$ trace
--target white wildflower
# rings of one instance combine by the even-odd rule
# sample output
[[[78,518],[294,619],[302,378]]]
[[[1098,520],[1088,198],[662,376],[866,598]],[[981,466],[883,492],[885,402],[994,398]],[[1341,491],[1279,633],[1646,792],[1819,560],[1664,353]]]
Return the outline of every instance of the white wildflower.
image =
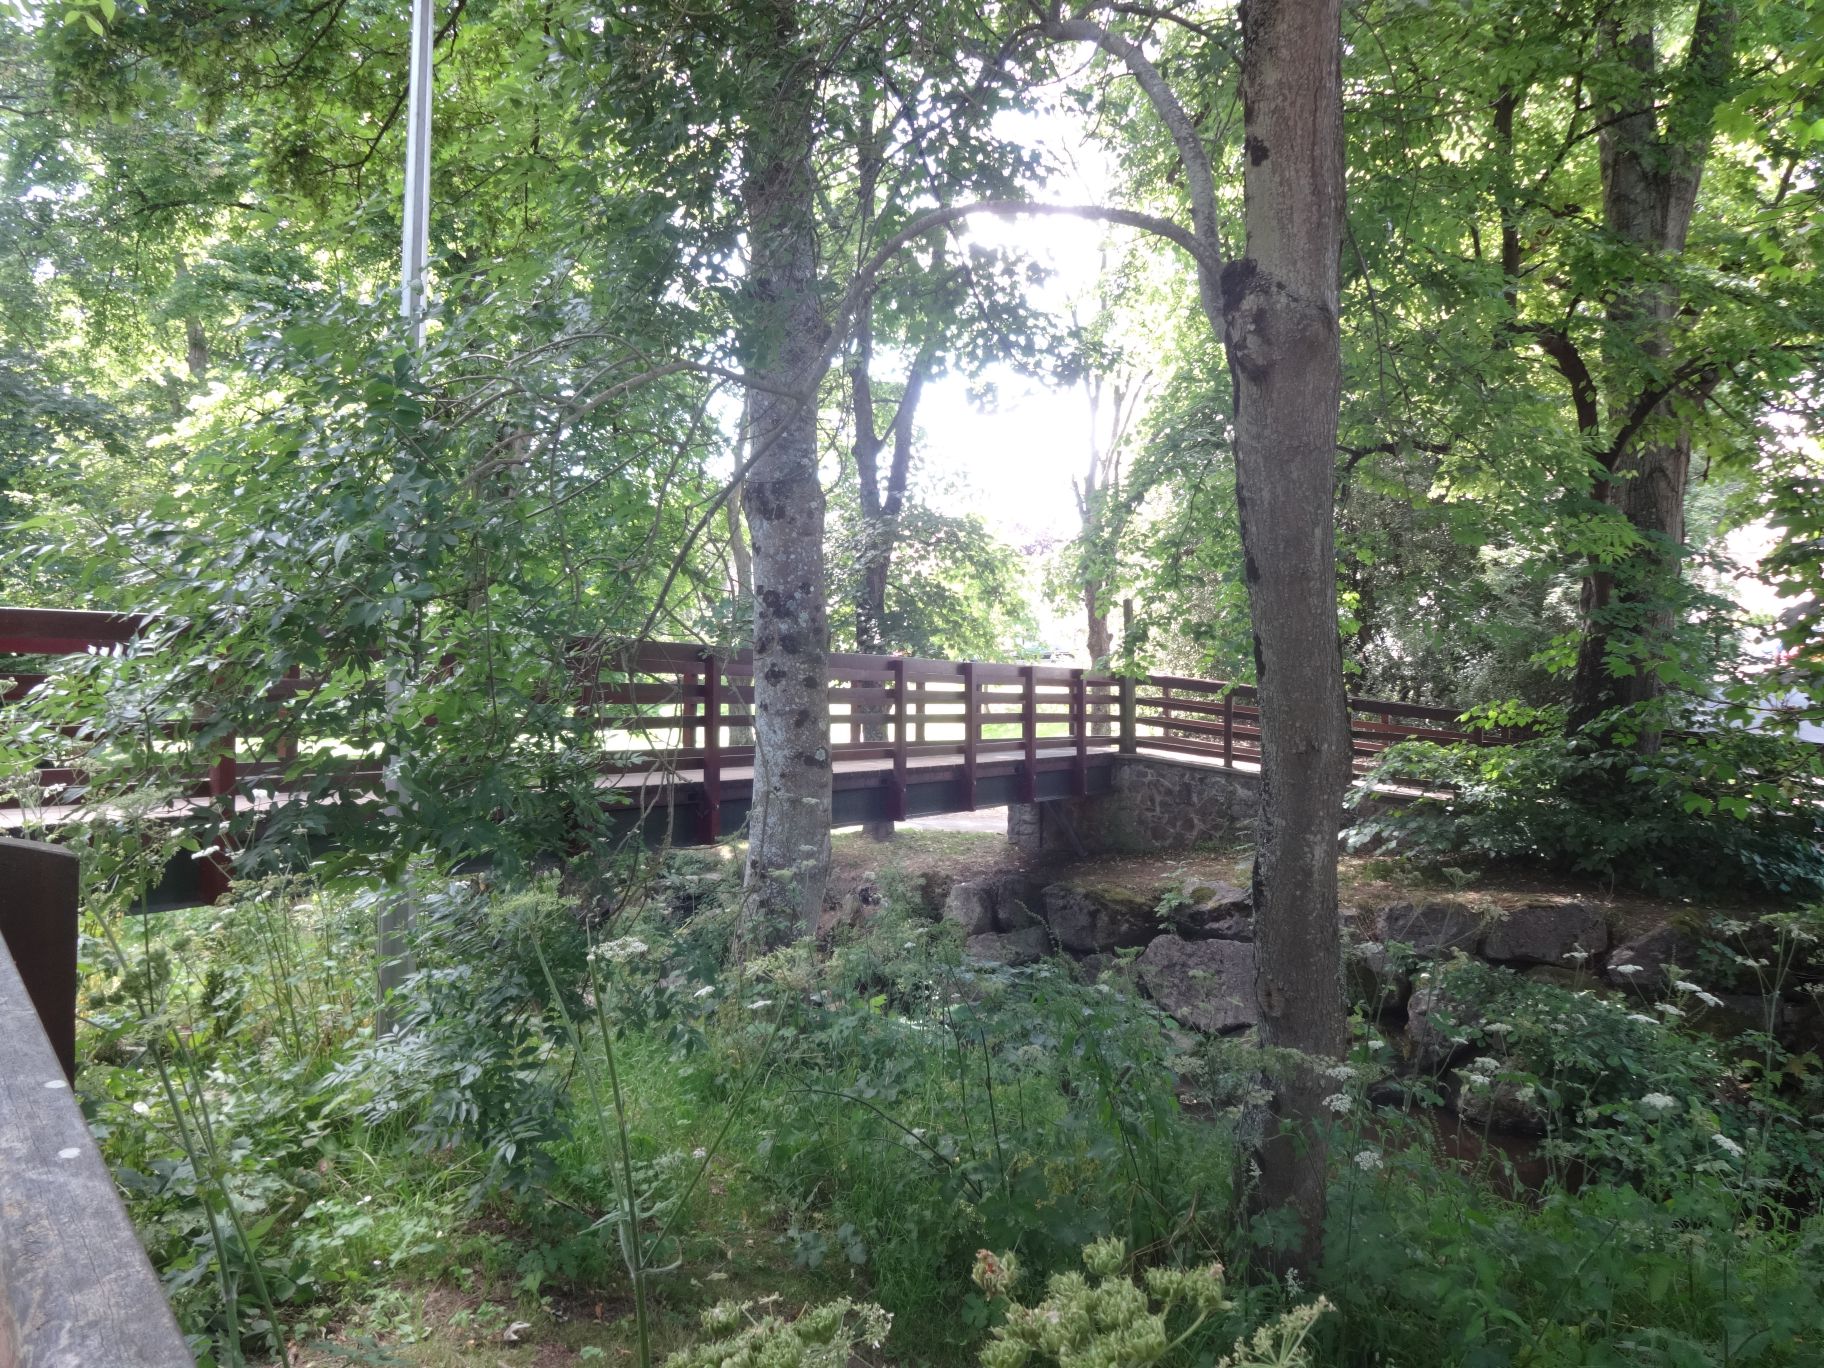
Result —
[[[1712,1135],[1711,1139],[1718,1147],[1731,1156],[1738,1159],[1742,1158],[1745,1153],[1742,1146],[1730,1138],[1719,1133]]]
[[[1677,991],[1693,993],[1699,993],[1704,991],[1700,986],[1688,980],[1675,980],[1672,986]]]
[[[1643,966],[1636,964],[1618,964],[1611,966],[1611,972],[1627,976],[1635,975],[1644,972]]]
[[[772,1005],[772,999],[758,999],[748,1004],[749,1010],[757,1011]]]
[[[1590,958],[1590,952],[1580,947],[1567,952],[1561,957],[1565,960],[1580,964]]]
[[[627,962],[645,955],[649,950],[649,945],[636,937],[628,936],[601,943],[591,951],[591,957],[617,963]]]
[[[1499,1071],[1501,1067],[1500,1062],[1492,1058],[1484,1056],[1473,1059],[1467,1067],[1471,1072],[1491,1074]]]
[[[1724,1006],[1723,1000],[1716,995],[1706,991],[1700,990],[1695,995],[1705,1006],[1716,1008]]]
[[[1639,1105],[1643,1108],[1656,1113],[1665,1113],[1676,1109],[1678,1104],[1675,1098],[1663,1093],[1653,1092],[1642,1096],[1639,1100]]]
[[[1487,1034],[1499,1037],[1511,1033],[1513,1027],[1507,1023],[1495,1022],[1487,1025],[1484,1029]]]
[[[1370,1149],[1366,1149],[1355,1154],[1353,1161],[1358,1168],[1365,1172],[1377,1172],[1383,1167],[1383,1160],[1380,1152]]]
[[[712,994],[716,991],[715,985],[704,985],[693,994],[694,999],[701,999]]]
[[[1685,1016],[1684,1011],[1670,1003],[1663,1002],[1656,1005],[1656,1009],[1667,1016],[1676,1018]]]
[[[1348,1113],[1352,1109],[1353,1103],[1349,1096],[1343,1093],[1337,1093],[1326,1097],[1323,1101],[1323,1105],[1331,1112],[1340,1115]]]
[[[693,1149],[691,1153],[691,1158],[698,1160],[706,1159],[708,1153],[706,1148],[700,1146]]]
[[[1654,1018],[1641,1013],[1628,1013],[1626,1019],[1630,1021],[1656,1025],[1659,1024]]]
[[[1337,1063],[1325,1067],[1321,1072],[1324,1076],[1334,1080],[1346,1081],[1356,1077],[1356,1070],[1347,1064]]]

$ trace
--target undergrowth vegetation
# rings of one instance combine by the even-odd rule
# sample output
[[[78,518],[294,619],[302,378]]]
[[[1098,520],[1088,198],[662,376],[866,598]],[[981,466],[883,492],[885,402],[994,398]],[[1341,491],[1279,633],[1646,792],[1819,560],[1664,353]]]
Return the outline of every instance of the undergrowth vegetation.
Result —
[[[1242,1042],[1189,1037],[1142,998],[1121,961],[1094,977],[1060,960],[1014,970],[969,962],[955,933],[889,873],[876,913],[829,944],[731,963],[730,864],[683,858],[642,874],[631,912],[593,924],[555,882],[508,889],[420,875],[399,894],[338,891],[295,880],[242,884],[230,905],[143,918],[96,914],[85,947],[83,1102],[185,1328],[206,1365],[270,1361],[281,1338],[301,1360],[499,1364],[533,1337],[587,1360],[645,1354],[680,1364],[924,1364],[1812,1364],[1824,1350],[1824,1261],[1817,1059],[1754,1029],[1720,1038],[1673,1009],[1461,962],[1431,969],[1461,1010],[1462,1074],[1534,1105],[1546,1134],[1520,1162],[1413,1082],[1400,1102],[1377,1086],[1394,1068],[1365,1003],[1350,1064],[1335,1067],[1333,1185],[1325,1265],[1308,1286],[1268,1276],[1263,1256],[1282,1232],[1250,1213],[1245,1139],[1259,1122],[1261,1056]],[[416,961],[385,1035],[374,1034],[373,929],[384,896],[412,896],[419,910]],[[1816,918],[1793,917],[1708,950],[1778,970],[1816,937]]]
[[[1647,753],[1555,729],[1549,712],[1508,706],[1471,713],[1467,720],[1489,727],[1545,722],[1534,738],[1499,746],[1408,741],[1390,747],[1356,797],[1364,800],[1371,784],[1418,790],[1421,795],[1359,820],[1350,833],[1351,848],[1373,847],[1424,863],[1511,862],[1668,895],[1814,898],[1824,895],[1824,845],[1820,845],[1819,786],[1824,779],[1824,750],[1777,733],[1725,728],[1666,733],[1658,749]]]

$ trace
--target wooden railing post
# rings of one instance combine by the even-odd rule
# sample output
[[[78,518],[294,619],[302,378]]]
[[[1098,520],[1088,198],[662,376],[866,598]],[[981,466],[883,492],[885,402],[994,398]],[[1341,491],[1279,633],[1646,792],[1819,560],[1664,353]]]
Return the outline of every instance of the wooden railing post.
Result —
[[[78,975],[78,927],[79,861],[74,851],[42,842],[0,837],[0,936],[23,982],[26,993],[68,1082],[75,1079],[75,1040]]]
[[[977,747],[980,724],[975,661],[964,661],[962,665],[963,693],[963,781],[965,810],[972,811],[977,809],[976,777]]]
[[[230,885],[229,853],[232,847],[232,824],[235,816],[238,773],[235,734],[231,731],[217,742],[217,757],[211,765],[208,776],[208,794],[219,817],[220,826],[215,843],[217,848],[202,862],[199,872],[199,891],[206,903],[214,903],[227,893]]]
[[[891,784],[889,799],[889,817],[895,821],[907,820],[908,700],[907,694],[906,661],[903,656],[894,656],[891,661],[894,695],[894,735]]]
[[[703,702],[703,807],[701,821],[703,840],[714,843],[721,838],[721,663],[715,654],[705,655]]]
[[[1166,740],[1172,739],[1171,727],[1172,713],[1171,703],[1172,697],[1172,690],[1170,685],[1161,685],[1161,710],[1163,735]]]
[[[1074,796],[1087,797],[1087,746],[1089,725],[1086,690],[1085,673],[1081,668],[1073,671],[1071,683],[1071,728],[1074,739],[1074,753],[1072,777]]]
[[[681,739],[685,751],[695,751],[698,747],[698,721],[699,703],[696,686],[697,673],[693,670],[680,671],[681,692],[683,700]]]
[[[1024,682],[1022,717],[1023,763],[1019,789],[1022,802],[1036,802],[1037,746],[1037,718],[1036,667],[1032,665],[1021,666]]]
[[[1119,733],[1118,750],[1124,754],[1133,754],[1137,752],[1137,681],[1130,676],[1123,676],[1119,681]]]
[[[1229,689],[1223,696],[1223,759],[1225,766],[1234,766],[1234,731],[1233,690]]]

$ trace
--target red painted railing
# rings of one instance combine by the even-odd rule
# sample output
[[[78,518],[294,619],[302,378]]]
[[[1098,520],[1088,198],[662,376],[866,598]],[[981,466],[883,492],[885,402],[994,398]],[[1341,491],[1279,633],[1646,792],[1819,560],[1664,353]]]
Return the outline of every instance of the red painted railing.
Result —
[[[937,763],[956,768],[961,807],[975,808],[977,768],[985,760],[1016,760],[1018,797],[1033,801],[1040,762],[1072,770],[1072,792],[1087,793],[1090,763],[1116,752],[1162,751],[1243,767],[1259,764],[1259,694],[1250,686],[1163,674],[1128,680],[1075,667],[832,653],[828,658],[829,752],[837,770],[878,770],[889,793],[888,814],[904,819],[911,771]],[[681,643],[650,642],[624,647],[579,644],[573,654],[573,719],[597,749],[605,786],[647,785],[655,774],[670,783],[694,786],[702,840],[722,837],[723,787],[753,765],[752,656]],[[298,706],[322,681],[291,676],[267,692],[276,719],[261,737],[216,734],[185,796],[193,813],[214,808],[224,825],[256,791],[282,795],[312,786],[311,747],[339,739],[299,735],[309,711]],[[145,621],[131,615],[0,608],[0,701],[18,704],[50,675],[7,670],[9,659],[117,649],[133,643]],[[1356,766],[1364,769],[1390,743],[1410,736],[1442,741],[1486,738],[1451,727],[1456,710],[1369,699],[1349,700]],[[45,755],[36,772],[37,804],[70,807],[84,800],[78,756]],[[378,758],[339,763],[339,783],[372,791],[381,782]],[[196,735],[210,719],[175,716],[164,723],[166,736]],[[0,795],[0,807],[20,807],[20,795]]]

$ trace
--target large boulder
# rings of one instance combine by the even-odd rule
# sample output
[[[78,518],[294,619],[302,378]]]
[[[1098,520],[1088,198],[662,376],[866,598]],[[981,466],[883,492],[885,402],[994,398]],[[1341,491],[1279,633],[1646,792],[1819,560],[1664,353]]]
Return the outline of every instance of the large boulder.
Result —
[[[1633,938],[1615,949],[1609,957],[1605,975],[1611,984],[1642,992],[1659,993],[1669,985],[1668,966],[1689,965],[1694,947],[1675,926],[1662,925]]]
[[[1423,955],[1444,955],[1457,949],[1469,954],[1475,954],[1483,935],[1482,919],[1476,912],[1458,903],[1436,901],[1424,903],[1399,903],[1386,906],[1379,915],[1380,939],[1385,943],[1404,944]]]
[[[1549,1116],[1537,1087],[1518,1078],[1475,1071],[1465,1071],[1458,1076],[1456,1111],[1461,1118],[1475,1126],[1508,1135],[1541,1136],[1547,1133]]]
[[[1050,953],[1051,945],[1049,934],[1043,925],[1035,925],[1024,929],[1007,933],[991,932],[970,936],[965,943],[965,952],[969,957],[983,961],[1008,965],[1021,965],[1035,962]]]
[[[1482,955],[1490,960],[1536,964],[1560,964],[1569,962],[1568,956],[1597,956],[1608,949],[1610,937],[1606,918],[1601,911],[1579,902],[1530,904],[1510,911],[1505,918],[1488,926],[1483,939]]]
[[[1053,884],[1043,890],[1043,917],[1060,945],[1074,953],[1083,954],[1146,945],[1159,928],[1155,901],[1146,895],[1119,885],[1078,878]]]
[[[994,932],[994,902],[991,888],[986,882],[960,881],[951,886],[942,910],[942,920],[959,924],[966,938]]]
[[[1226,1033],[1257,1024],[1258,1014],[1255,998],[1255,952],[1252,943],[1229,940],[1189,940],[1171,933],[1155,937],[1136,961],[1139,981],[1159,1007],[1186,1026],[1208,1033]]]
[[[1433,981],[1418,988],[1409,999],[1406,1032],[1407,1047],[1413,1068],[1437,1076],[1473,1051],[1471,1033],[1480,1026],[1479,1018],[1473,1006],[1452,994],[1447,984]]]
[[[1412,993],[1412,982],[1399,960],[1388,951],[1384,943],[1373,941],[1353,942],[1345,939],[1345,982],[1352,1001],[1360,1004],[1376,1019],[1396,1013],[1405,1006]]]
[[[1030,881],[1022,871],[1008,871],[982,880],[960,881],[951,885],[943,905],[942,918],[959,925],[967,937],[999,932],[1021,931],[1040,925],[1040,917],[1031,909],[1035,899]]]
[[[1250,890],[1219,881],[1195,878],[1185,881],[1176,898],[1168,900],[1163,917],[1181,936],[1192,939],[1212,939],[1252,940],[1254,936],[1252,900]]]

